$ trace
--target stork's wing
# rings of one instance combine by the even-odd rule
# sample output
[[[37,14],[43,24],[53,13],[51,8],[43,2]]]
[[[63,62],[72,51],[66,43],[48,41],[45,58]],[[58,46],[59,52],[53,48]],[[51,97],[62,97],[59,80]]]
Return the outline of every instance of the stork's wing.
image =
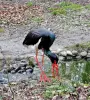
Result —
[[[39,49],[44,48],[45,50],[49,50],[49,49],[52,44],[52,42],[49,36],[46,36],[42,37],[41,41],[38,46]]]
[[[25,38],[23,42],[23,45],[33,45],[37,43],[41,37],[41,36],[38,32],[32,31],[30,31]]]

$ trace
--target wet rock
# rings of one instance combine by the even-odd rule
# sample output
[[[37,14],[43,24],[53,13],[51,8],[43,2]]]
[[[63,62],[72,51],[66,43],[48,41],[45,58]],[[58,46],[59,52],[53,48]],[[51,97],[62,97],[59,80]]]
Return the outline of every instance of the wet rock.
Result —
[[[71,56],[67,56],[66,59],[68,61],[72,60],[72,57]]]
[[[13,67],[3,70],[3,73],[7,74],[12,72],[12,71],[16,69]]]
[[[25,71],[28,73],[33,73],[34,69],[32,68],[30,68]]]
[[[7,93],[8,92],[8,88],[4,87],[3,88],[3,92]]]
[[[81,59],[81,56],[76,56],[76,59],[79,60]]]

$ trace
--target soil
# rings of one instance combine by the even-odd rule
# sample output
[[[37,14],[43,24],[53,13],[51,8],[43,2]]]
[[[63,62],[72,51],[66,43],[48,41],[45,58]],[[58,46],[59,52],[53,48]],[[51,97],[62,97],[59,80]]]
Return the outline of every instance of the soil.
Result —
[[[38,6],[39,4],[42,9],[41,11],[41,15],[39,15],[40,18],[40,16],[44,19],[41,23],[30,20],[28,20],[28,24],[20,25],[15,25],[9,24],[9,26],[4,26],[5,31],[1,33],[0,34],[0,46],[4,54],[5,55],[18,56],[30,53],[33,53],[34,55],[34,51],[30,48],[28,49],[24,47],[23,47],[22,43],[26,35],[30,30],[31,29],[36,28],[43,27],[48,29],[49,27],[56,35],[56,39],[52,47],[51,48],[55,50],[63,48],[70,45],[74,45],[74,44],[86,42],[90,40],[90,28],[88,24],[89,24],[90,16],[90,11],[85,9],[79,12],[76,12],[68,13],[67,16],[62,16],[64,15],[58,16],[54,16],[48,12],[47,7],[50,7],[55,5],[55,4],[59,2],[53,1],[46,1],[46,4],[43,0],[42,2],[38,1],[37,4]],[[90,1],[87,0],[83,0],[83,2],[80,1],[82,0],[79,0],[79,4],[81,4],[83,3],[85,4]],[[7,1],[2,1],[5,3],[13,3],[14,0],[10,1],[9,0]],[[20,1],[21,4],[21,1],[25,3],[27,1],[21,0]],[[77,2],[77,0],[72,0],[75,2]],[[1,27],[3,26],[1,23]],[[37,15],[35,15],[36,18]],[[36,14],[38,13],[34,13]]]

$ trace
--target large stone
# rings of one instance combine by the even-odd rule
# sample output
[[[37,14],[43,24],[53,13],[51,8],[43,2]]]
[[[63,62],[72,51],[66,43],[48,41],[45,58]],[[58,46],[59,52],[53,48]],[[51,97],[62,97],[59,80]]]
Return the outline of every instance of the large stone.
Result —
[[[62,56],[67,56],[67,52],[65,51],[61,51],[60,54]]]
[[[68,50],[66,51],[67,53],[67,55],[72,56],[72,52]]]
[[[90,51],[87,55],[87,58],[90,58]]]
[[[73,56],[77,56],[78,55],[78,51],[74,50],[72,52]]]
[[[59,56],[59,60],[61,61],[65,60],[65,57],[61,56]]]
[[[82,57],[86,57],[87,56],[87,52],[85,51],[84,51],[80,53],[81,58]]]

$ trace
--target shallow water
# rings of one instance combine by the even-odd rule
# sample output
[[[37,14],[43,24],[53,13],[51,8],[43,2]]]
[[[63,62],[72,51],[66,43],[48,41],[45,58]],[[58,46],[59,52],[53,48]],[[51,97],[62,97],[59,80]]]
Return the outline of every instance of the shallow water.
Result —
[[[60,68],[60,74],[62,78],[65,78],[71,80],[72,82],[79,83],[90,83],[90,76],[89,78],[90,69],[89,71],[90,65],[90,61],[73,61],[71,62],[65,62],[61,63]]]
[[[62,78],[67,79],[73,81],[71,82],[79,83],[83,82],[86,83],[90,83],[90,79],[89,74],[90,71],[88,71],[90,64],[89,60],[88,62],[86,61],[71,61],[69,62],[61,62],[59,65],[59,73],[61,78],[64,79]],[[34,79],[32,80],[38,80],[40,75],[40,71],[38,67],[36,66],[35,65],[34,72],[32,74],[28,71],[21,74],[20,73],[10,74],[12,73],[6,74],[4,74],[1,70],[0,75],[0,82],[1,84],[5,84],[9,82],[7,81],[12,82],[17,82],[21,80],[25,80],[32,79],[30,80]],[[49,77],[50,75],[51,77],[51,64],[48,60],[43,67],[43,69]]]

